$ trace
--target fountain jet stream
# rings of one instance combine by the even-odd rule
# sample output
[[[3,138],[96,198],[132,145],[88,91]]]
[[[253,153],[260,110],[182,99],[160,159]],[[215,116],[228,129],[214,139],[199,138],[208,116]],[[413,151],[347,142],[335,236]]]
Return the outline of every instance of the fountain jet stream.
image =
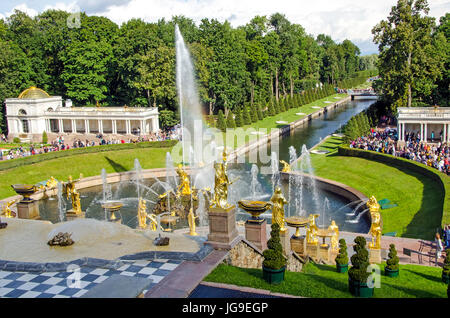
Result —
[[[63,222],[65,218],[66,214],[66,205],[63,198],[63,186],[61,182],[58,182],[57,187],[58,192],[57,193],[58,203],[58,207],[60,222]]]
[[[359,212],[358,216],[355,219],[351,220],[347,220],[344,222],[349,223],[353,223],[351,224],[357,223],[359,222],[361,217],[367,212],[370,210],[368,209],[363,210],[360,214]]]

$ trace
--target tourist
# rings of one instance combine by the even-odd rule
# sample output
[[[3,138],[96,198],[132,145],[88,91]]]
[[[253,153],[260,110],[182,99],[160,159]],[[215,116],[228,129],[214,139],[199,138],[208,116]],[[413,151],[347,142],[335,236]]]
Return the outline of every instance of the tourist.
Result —
[[[436,248],[436,252],[437,260],[441,258],[442,252],[444,250],[441,239],[439,233],[436,233],[435,238]]]

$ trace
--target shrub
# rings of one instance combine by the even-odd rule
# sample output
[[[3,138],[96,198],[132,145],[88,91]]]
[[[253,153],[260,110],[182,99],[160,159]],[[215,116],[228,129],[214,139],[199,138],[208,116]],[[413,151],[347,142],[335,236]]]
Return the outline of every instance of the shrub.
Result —
[[[236,128],[236,124],[235,122],[233,113],[230,111],[228,114],[226,123],[227,127],[228,128],[232,128],[232,129]]]
[[[357,236],[354,241],[356,244],[353,248],[356,253],[351,257],[351,261],[352,265],[348,272],[351,279],[358,282],[362,283],[366,283],[370,273],[367,272],[367,268],[369,265],[369,254],[366,248],[366,241],[364,237],[360,236]]]
[[[47,144],[48,140],[48,137],[46,131],[43,131],[42,138],[42,144]]]
[[[235,120],[236,127],[242,127],[243,125],[242,110],[238,108],[236,111],[236,115]]]
[[[389,252],[388,255],[389,259],[386,261],[387,265],[386,268],[389,270],[394,271],[399,269],[399,258],[398,258],[396,249],[394,244],[390,244]],[[449,269],[450,271],[450,266]]]
[[[344,265],[348,264],[348,256],[346,242],[344,239],[340,239],[339,242],[339,254],[336,256],[335,261],[336,263],[340,265]]]
[[[249,108],[248,107],[244,107],[243,110],[243,119],[244,125],[251,125],[252,123],[251,117],[249,112]]]
[[[257,107],[257,114],[258,120],[260,120],[264,119],[264,116],[262,111],[261,108],[260,104],[258,104]]]
[[[13,142],[13,143],[17,143],[17,144],[21,143],[20,138],[18,137],[14,137]]]
[[[450,251],[448,250],[447,250],[445,259],[444,260],[442,275],[449,276],[450,276]]]
[[[280,240],[280,227],[275,221],[271,226],[271,237],[267,243],[268,248],[263,253],[264,260],[262,265],[267,268],[273,269],[275,270],[283,268],[286,264],[286,260],[283,254],[282,247]]]
[[[253,104],[250,108],[251,115],[250,113],[251,121],[254,123],[258,121],[258,119],[257,108],[255,104]]]
[[[269,104],[268,109],[268,116],[275,116],[276,114],[275,109],[273,104]]]

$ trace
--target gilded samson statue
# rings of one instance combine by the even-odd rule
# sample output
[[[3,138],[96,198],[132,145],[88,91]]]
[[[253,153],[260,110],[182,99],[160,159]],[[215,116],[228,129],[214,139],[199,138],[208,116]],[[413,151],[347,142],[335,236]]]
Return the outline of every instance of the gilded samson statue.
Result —
[[[380,209],[380,204],[379,204],[374,196],[372,196],[367,203],[371,217],[371,226],[369,232],[371,234],[372,238],[371,243],[369,243],[369,247],[373,249],[380,249],[381,247],[381,235],[382,231],[381,222],[381,216],[379,211]]]

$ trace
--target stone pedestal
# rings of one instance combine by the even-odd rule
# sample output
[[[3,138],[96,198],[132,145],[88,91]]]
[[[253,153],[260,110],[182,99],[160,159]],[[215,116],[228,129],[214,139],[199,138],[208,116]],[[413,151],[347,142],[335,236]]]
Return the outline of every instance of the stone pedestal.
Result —
[[[245,236],[247,240],[255,245],[260,251],[264,251],[267,247],[267,222],[264,218],[260,221],[246,221],[245,226]]]
[[[288,230],[284,231],[285,232],[280,231],[280,241],[283,248],[283,252],[286,256],[290,254],[291,250],[290,241],[290,235]]]
[[[85,216],[85,212],[81,211],[81,213],[79,212],[77,212],[72,209],[68,210],[67,209],[66,215],[67,222],[68,221],[78,218],[84,218]]]
[[[18,218],[27,219],[38,219],[40,218],[39,207],[38,201],[34,200],[25,201],[23,200],[18,203],[17,204],[17,208]]]
[[[312,258],[317,259],[319,258],[319,244],[317,243],[310,243],[306,242],[306,255]]]
[[[301,236],[297,237],[293,235],[290,240],[291,250],[295,252],[299,255],[305,255],[305,243],[306,241],[305,236]]]
[[[323,261],[328,262],[329,262],[330,258],[330,246],[327,244],[321,244],[319,248],[319,256]]]
[[[236,226],[236,207],[233,205],[228,208],[224,209],[219,207],[210,207],[208,212],[209,222],[209,232],[208,239],[207,243],[211,244],[214,248],[219,249],[224,249],[228,250],[231,249],[233,241],[237,240],[238,232]]]
[[[381,249],[377,249],[369,248],[369,263],[372,264],[381,264],[382,259],[381,256]]]

